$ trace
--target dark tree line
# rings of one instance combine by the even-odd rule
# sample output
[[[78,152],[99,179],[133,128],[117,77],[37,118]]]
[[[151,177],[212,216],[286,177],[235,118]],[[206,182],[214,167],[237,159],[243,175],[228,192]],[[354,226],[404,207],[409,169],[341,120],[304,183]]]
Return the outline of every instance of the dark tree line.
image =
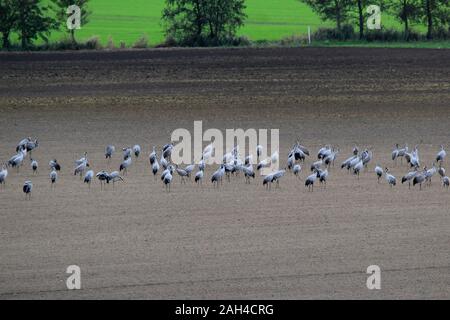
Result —
[[[336,29],[341,30],[344,23],[356,23],[359,29],[359,35],[362,40],[365,35],[365,25],[368,15],[366,11],[367,6],[373,4],[379,5],[384,13],[388,13],[403,24],[404,31],[404,35],[407,40],[411,29],[411,22],[419,23],[427,26],[427,38],[432,40],[434,32],[437,28],[442,28],[448,31],[450,19],[450,9],[449,0],[351,0],[300,0],[308,5],[324,20],[334,21],[336,24]]]
[[[47,42],[50,34],[52,30],[60,29],[67,30],[66,23],[68,15],[66,11],[68,6],[73,4],[78,5],[81,9],[81,22],[86,24],[89,13],[86,8],[87,0],[52,0],[52,2],[46,2],[39,0],[0,0],[0,32],[2,35],[2,48],[10,48],[10,36],[13,32],[17,33],[22,47],[24,49],[28,48],[38,37]],[[74,30],[69,30],[73,42],[75,42]]]
[[[162,18],[165,25],[165,33],[167,38],[181,45],[197,46],[218,45],[228,44],[234,40],[237,29],[243,25],[246,17],[244,12],[245,6],[245,0],[166,0],[166,7],[163,12]]]
[[[244,23],[246,18],[245,9],[245,0],[166,0],[166,6],[162,14],[162,19],[167,39],[177,44],[190,46],[227,45],[235,43],[237,31]],[[390,14],[402,23],[404,28],[404,37],[408,40],[411,29],[411,23],[419,23],[427,26],[427,38],[431,40],[437,30],[445,30],[445,34],[449,34],[450,7],[449,0],[300,0],[308,5],[324,20],[334,21],[338,32],[348,27],[353,33],[353,24],[359,28],[359,38],[364,39],[367,34],[366,22],[369,15],[366,10],[369,5],[376,4],[382,8],[382,12]],[[68,31],[72,44],[76,44],[75,29],[69,30],[66,25],[67,19],[71,13],[66,10],[71,5],[77,5],[81,10],[81,25],[87,24],[90,13],[87,8],[88,0],[0,0],[0,30],[2,47],[10,48],[10,36],[13,32],[18,35],[22,48],[26,49],[38,38],[48,41],[50,31],[60,29]]]

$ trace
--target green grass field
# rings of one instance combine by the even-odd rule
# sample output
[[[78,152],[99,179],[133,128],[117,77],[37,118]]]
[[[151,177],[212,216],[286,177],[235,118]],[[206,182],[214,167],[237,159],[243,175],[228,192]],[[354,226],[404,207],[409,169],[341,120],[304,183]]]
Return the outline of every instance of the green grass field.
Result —
[[[161,16],[166,0],[134,0],[130,1],[116,0],[90,0],[89,8],[92,12],[89,23],[76,32],[76,36],[79,41],[83,41],[93,36],[98,36],[102,44],[106,44],[111,37],[116,47],[122,40],[128,47],[143,36],[148,37],[150,44],[155,45],[164,41],[163,27],[161,23]],[[239,35],[244,36],[253,41],[263,40],[269,42],[279,40],[286,37],[303,35],[307,33],[308,25],[314,31],[321,27],[334,27],[333,22],[323,21],[306,5],[298,0],[246,0],[246,10],[247,18],[244,25],[239,31]],[[418,47],[445,48],[450,47],[449,42],[425,42],[421,41],[414,44],[408,43],[371,43],[354,41],[352,42],[314,42],[313,45],[330,46],[342,45],[353,46]],[[391,27],[401,30],[403,26],[391,16],[382,13],[382,26]],[[53,31],[50,37],[50,41],[56,41],[69,37],[66,31]],[[412,25],[412,28],[418,31],[426,32],[425,26],[417,25]],[[17,42],[17,36],[13,35],[11,40]],[[43,43],[42,39],[35,42]]]
[[[89,7],[92,12],[90,22],[77,31],[77,38],[83,40],[93,36],[99,36],[102,43],[106,43],[111,36],[116,45],[122,40],[128,45],[133,43],[143,35],[148,36],[151,44],[161,43],[164,38],[163,29],[161,23],[161,14],[164,7],[164,0],[135,0],[131,1],[115,0],[90,0]],[[245,36],[252,40],[276,40],[293,35],[307,34],[307,26],[311,26],[313,31],[322,26],[333,27],[332,22],[323,22],[308,6],[297,0],[246,0],[247,7],[246,12],[248,16],[244,27],[239,30],[239,35]],[[401,28],[400,24],[391,17],[383,14],[382,19],[383,26]],[[53,32],[50,40],[58,40],[65,36],[65,32]]]

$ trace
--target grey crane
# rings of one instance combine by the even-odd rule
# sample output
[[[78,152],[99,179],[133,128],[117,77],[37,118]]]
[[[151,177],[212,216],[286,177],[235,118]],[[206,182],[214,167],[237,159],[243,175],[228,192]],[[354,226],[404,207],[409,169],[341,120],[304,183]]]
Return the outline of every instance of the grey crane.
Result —
[[[34,175],[35,174],[36,174],[38,167],[38,162],[35,160],[31,158],[30,160],[31,162],[31,167]]]
[[[138,146],[137,144],[133,146],[133,150],[132,148],[134,154],[136,158],[138,158],[141,152],[141,148],[139,144]]]
[[[258,163],[257,168],[257,170],[261,170],[262,168],[266,168],[270,167],[271,163],[271,158],[267,158],[267,159],[262,160]]]
[[[320,183],[323,184],[324,184],[325,188],[326,188],[327,181],[329,174],[327,169],[323,170],[319,169],[317,171],[317,178],[318,178]]]
[[[332,149],[331,153],[323,158],[324,164],[329,167],[332,165],[334,168],[334,165],[337,155],[339,151],[338,149],[332,148]]]
[[[450,180],[448,176],[446,176],[442,178],[443,187],[447,188],[447,189],[449,188]]]
[[[438,174],[440,175],[441,179],[445,176],[446,176],[445,172],[446,173],[445,169],[441,166],[441,163],[438,169]]]
[[[186,171],[188,179],[189,177],[190,179],[191,174],[193,171],[195,167],[195,165],[193,164],[189,165],[188,165],[183,169]]]
[[[96,176],[100,182],[101,188],[102,190],[104,185],[107,182],[109,178],[109,173],[107,171],[103,170],[96,174]]]
[[[308,187],[308,191],[313,191],[314,184],[317,179],[317,172],[314,172],[314,173],[308,176],[305,181],[305,187]]]
[[[4,187],[6,184],[6,179],[8,175],[8,171],[6,166],[3,163],[2,168],[0,171],[0,185],[2,185]]]
[[[85,151],[84,156],[77,160],[75,160],[75,165],[78,166],[82,164],[88,164],[87,151],[86,153]]]
[[[90,188],[92,180],[94,175],[94,171],[92,170],[88,170],[85,175],[84,178],[84,183],[87,183],[89,187]]]
[[[55,186],[56,182],[58,178],[58,175],[56,170],[55,169],[52,169],[49,176],[50,178],[52,190]]]
[[[272,182],[276,182],[277,186],[279,186],[279,182],[281,178],[285,175],[286,169],[281,169],[283,170],[278,170],[273,173],[273,178]]]
[[[445,158],[446,156],[446,152],[443,145],[440,146],[440,151],[437,153],[436,158],[436,162],[442,162]]]
[[[299,179],[300,177],[299,175],[301,171],[301,166],[299,164],[295,164],[293,168],[293,172],[295,176],[296,175]]]
[[[31,199],[31,195],[33,188],[33,183],[30,181],[25,181],[25,182],[22,189],[25,194],[26,199]]]
[[[418,173],[418,171],[416,170],[408,172],[406,175],[405,174],[402,178],[401,182],[402,184],[406,182],[408,182],[409,190],[411,186],[411,182]]]
[[[164,145],[162,150],[162,154],[163,158],[167,158],[166,159],[170,157],[173,149],[173,144],[171,143]]]
[[[257,157],[257,161],[259,161],[260,156],[261,157],[263,150],[263,149],[262,145],[257,145],[256,150]]]
[[[423,170],[425,171],[416,174],[413,179],[413,186],[416,186],[414,185],[419,184],[419,188],[421,191],[422,183],[426,181],[426,179],[425,175],[426,169]]]
[[[26,153],[26,149],[21,149],[23,150],[19,150],[19,152],[15,155],[10,158],[8,162],[8,165],[12,167],[16,167],[17,169],[17,171],[19,171],[19,167],[23,164],[23,161],[25,157]]]
[[[158,162],[156,158],[155,159],[152,165],[152,172],[154,176],[155,180],[156,179],[156,175],[159,170],[160,167]]]
[[[263,186],[267,186],[265,187],[269,190],[271,186],[271,185],[274,181],[274,173],[273,173],[266,175],[263,179]]]
[[[206,167],[205,161],[202,159],[201,159],[198,164],[198,166],[199,170],[204,171]]]
[[[123,156],[123,160],[125,160],[131,157],[132,150],[131,147],[124,147],[123,149],[122,147]]]
[[[52,159],[54,160],[50,160],[49,165],[50,169],[56,169],[54,170],[59,171],[61,170],[61,166],[60,165],[56,159]]]
[[[80,175],[80,179],[82,179],[82,176],[86,169],[86,168],[90,166],[88,162],[86,161],[82,162],[74,169],[74,175]]]
[[[204,176],[204,172],[203,170],[199,170],[195,175],[195,177],[194,181],[198,184],[202,184],[202,181]]]
[[[362,159],[360,159],[353,167],[353,174],[357,175],[358,181],[359,179],[361,170],[362,171],[364,167],[364,165]]]
[[[119,168],[120,173],[121,172],[124,171],[124,174],[127,175],[128,169],[131,166],[132,162],[131,156],[130,156],[124,160],[121,164]]]
[[[108,184],[111,180],[113,184],[113,191],[115,188],[115,182],[122,181],[123,183],[124,179],[119,175],[121,174],[117,171],[112,171],[108,176],[106,181]]]
[[[318,169],[322,166],[323,162],[323,160],[321,159],[311,164],[311,171],[314,171]]]
[[[395,186],[396,184],[396,179],[394,175],[393,177],[393,175],[389,173],[389,169],[387,168],[385,168],[385,178],[388,183],[390,186],[391,187]]]
[[[115,152],[115,146],[113,145],[108,145],[105,150],[105,158],[109,160],[113,157],[112,156]]]
[[[213,174],[211,177],[211,182],[212,182],[214,187],[219,186],[219,183],[222,184],[224,173],[225,175],[225,165],[222,164]]]
[[[332,151],[331,146],[327,145],[319,149],[317,156],[318,159],[323,159],[330,155]]]
[[[178,164],[176,167],[176,171],[180,177],[180,182],[182,183],[186,183],[185,178],[186,177],[188,177],[188,174],[186,170],[178,167]]]
[[[30,153],[30,157],[32,152],[32,151],[38,147],[39,145],[38,140],[36,137],[34,140],[29,137],[20,141],[18,145],[16,147],[16,152],[17,152],[24,149]]]
[[[437,172],[437,168],[436,167],[434,163],[432,168],[425,171],[425,178],[428,183],[429,186],[431,186],[432,178]]]
[[[367,168],[369,163],[373,158],[373,154],[371,150],[366,149],[361,155],[361,159],[365,168]]]
[[[377,176],[378,183],[379,183],[381,178],[383,174],[383,169],[378,165],[377,165],[374,170]]]
[[[246,166],[241,167],[244,173],[245,181],[247,184],[250,184],[250,178],[255,178],[255,174],[253,168],[254,167],[250,164]]]
[[[154,145],[151,154],[150,152],[149,158],[150,164],[153,165],[155,161],[157,161],[156,147]]]
[[[170,169],[164,176],[163,182],[166,188],[166,191],[170,192],[170,187],[172,180],[172,175],[170,171]]]

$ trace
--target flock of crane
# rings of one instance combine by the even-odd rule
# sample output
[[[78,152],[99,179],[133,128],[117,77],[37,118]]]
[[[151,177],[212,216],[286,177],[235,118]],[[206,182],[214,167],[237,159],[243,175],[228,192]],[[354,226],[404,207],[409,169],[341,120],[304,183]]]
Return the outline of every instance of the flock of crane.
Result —
[[[156,180],[160,171],[160,179],[169,193],[175,172],[180,178],[181,183],[185,183],[193,175],[195,183],[202,184],[205,177],[205,170],[208,162],[214,152],[214,146],[210,143],[203,151],[201,159],[197,165],[192,164],[182,168],[172,163],[171,156],[174,144],[170,143],[163,146],[159,157],[155,146],[149,156],[149,165]],[[418,145],[411,152],[406,144],[403,148],[397,144],[392,153],[392,161],[406,163],[411,170],[403,176],[401,180],[402,184],[407,182],[410,188],[418,185],[421,190],[423,185],[429,186],[434,175],[438,174],[442,180],[442,185],[448,189],[450,181],[442,165],[447,153],[442,145],[431,168],[421,167]],[[118,171],[109,172],[104,169],[95,174],[92,170],[86,153],[74,163],[73,174],[78,176],[90,186],[95,177],[99,180],[102,190],[106,184],[113,183],[113,189],[116,182],[125,181],[121,174],[126,175],[133,162],[133,156],[137,159],[141,154],[141,148],[138,144],[133,147],[122,148],[122,161]],[[246,185],[255,177],[255,173],[252,154],[241,159],[238,147],[234,148],[223,156],[223,162],[210,177],[210,181],[216,189],[222,184],[225,177],[229,182],[232,176],[244,175]],[[309,150],[297,141],[289,152],[286,165],[283,169],[271,170],[269,174],[263,175],[262,184],[269,190],[274,182],[277,186],[287,171],[291,171],[295,176],[299,177],[305,165],[305,159],[310,156]],[[319,149],[316,160],[310,166],[310,173],[305,180],[305,185],[309,191],[314,191],[314,184],[318,182],[326,187],[330,168],[334,164],[340,149],[327,145]],[[8,161],[2,165],[0,173],[0,185],[4,188],[8,175],[8,167],[19,169],[23,164],[28,154],[30,158],[30,166],[33,173],[37,172],[39,164],[32,156],[33,150],[40,146],[37,139],[26,138],[18,143],[15,154]],[[373,159],[373,152],[368,148],[361,151],[355,146],[350,157],[341,163],[341,169],[345,169],[359,178],[361,173]],[[257,171],[267,168],[279,167],[279,155],[276,151],[269,157],[262,159],[263,147],[259,145],[255,149],[257,158],[256,165]],[[389,169],[376,165],[374,171],[379,183],[383,176],[390,187],[397,185],[397,178],[390,173]],[[55,158],[49,161],[49,179],[53,189],[56,184],[61,166]],[[33,187],[32,181],[26,180],[23,186],[23,191],[27,199],[31,199]],[[105,158],[110,162],[117,149],[112,145],[108,145],[105,150]],[[196,166],[198,170],[193,174]]]

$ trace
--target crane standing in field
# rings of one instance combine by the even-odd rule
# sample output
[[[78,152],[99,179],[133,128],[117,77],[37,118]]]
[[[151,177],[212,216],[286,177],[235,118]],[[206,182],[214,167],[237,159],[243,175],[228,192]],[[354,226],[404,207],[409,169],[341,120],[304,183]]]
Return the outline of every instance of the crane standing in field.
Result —
[[[26,149],[20,149],[17,154],[11,157],[8,162],[8,165],[12,167],[16,167],[17,168],[17,172],[19,172],[19,167],[22,166],[24,158],[25,158],[26,154]]]
[[[172,178],[172,174],[169,169],[165,175],[164,174],[163,182],[166,187],[166,191],[170,192],[170,187],[172,180],[173,176]]]
[[[115,183],[119,181],[124,181],[122,177],[120,175],[118,171],[112,171],[107,177],[107,182],[108,184],[111,180],[113,184],[113,191],[115,188]]]
[[[402,184],[406,182],[408,182],[408,187],[410,190],[411,184],[411,182],[415,177],[418,173],[417,170],[413,170],[415,171],[408,172],[404,177],[403,175],[401,182]]]
[[[153,146],[153,149],[149,156],[149,159],[150,165],[153,165],[156,160],[157,162],[157,156],[155,148],[155,146]]]
[[[33,141],[31,138],[31,136],[20,141],[18,145],[16,147],[16,152],[18,152],[21,150],[26,150],[30,155],[30,159],[31,157],[32,151],[35,149],[39,146],[38,140],[36,137]]]
[[[54,159],[50,161],[49,164],[50,169],[56,169],[54,170],[59,171],[61,170],[61,166],[60,165],[57,161],[58,160]]]
[[[152,164],[152,172],[154,176],[154,179],[156,179],[156,175],[160,168],[159,164],[157,159],[155,158],[153,163]]]
[[[194,178],[195,183],[200,184],[201,186],[202,182],[204,176],[204,172],[203,170],[199,170],[195,175],[195,180]]]
[[[131,156],[128,156],[121,164],[119,168],[120,173],[121,172],[124,171],[124,175],[127,175],[128,172],[128,168],[131,166],[132,162]]]
[[[222,164],[219,169],[215,171],[211,177],[211,182],[213,183],[214,187],[219,187],[219,183],[222,184],[223,177],[225,173],[225,166]]]
[[[104,185],[106,184],[109,176],[109,173],[104,170],[102,170],[96,174],[97,179],[100,181],[101,190],[103,190]],[[90,178],[87,183],[91,184],[90,183]],[[85,181],[86,183],[86,178]]]
[[[91,183],[94,175],[94,171],[92,170],[88,170],[90,171],[87,171],[84,177],[84,183],[87,183],[89,187],[90,190]]]
[[[133,148],[133,152],[136,158],[138,158],[141,152],[141,149],[140,145],[134,145]]]
[[[31,194],[33,187],[33,185],[31,181],[25,181],[25,182],[22,189],[25,194],[26,199],[29,198],[27,199],[31,200]]]
[[[58,176],[57,172],[54,168],[50,173],[50,174],[51,188],[53,189],[57,180]]]
[[[392,154],[393,161],[404,157],[413,170],[405,174],[401,180],[402,184],[408,181],[408,186],[419,184],[421,190],[423,182],[430,188],[432,176],[439,174],[443,186],[448,188],[449,179],[445,174],[445,170],[442,165],[447,153],[442,145],[435,157],[436,161],[431,169],[424,168],[423,172],[418,170],[420,162],[418,145],[409,153],[407,143],[403,149],[397,145]],[[211,176],[211,182],[215,188],[223,184],[224,175],[230,183],[232,179],[239,179],[241,171],[246,184],[250,184],[250,178],[255,179],[255,173],[252,161],[252,155],[241,158],[236,146],[224,156],[219,168]],[[317,180],[326,187],[329,175],[330,166],[335,160],[339,149],[328,144],[320,148],[317,154],[318,161],[310,161],[311,174],[305,179],[305,185],[309,191],[313,191],[314,185]],[[298,177],[302,170],[297,161],[306,161],[306,157],[310,154],[308,150],[297,142],[288,153],[287,167],[282,170],[273,171],[263,177],[262,184],[269,190],[274,182],[278,186],[287,169],[292,170],[293,174]],[[181,183],[187,184],[195,168],[194,163],[183,168],[171,163],[171,154],[174,147],[172,143],[163,146],[161,154],[161,165],[165,168],[160,177],[166,189],[169,193],[175,170],[180,177]],[[133,155],[138,158],[142,150],[138,144],[131,147],[123,148],[124,159],[121,164],[119,170],[109,173],[105,170],[98,172],[96,176],[100,180],[101,189],[107,184],[112,183],[115,190],[115,182],[124,181],[120,174],[123,170],[125,175],[132,162]],[[373,158],[372,147],[361,149],[355,146],[351,156],[342,163],[341,168],[345,168],[359,178],[365,168],[367,168]],[[17,153],[9,159],[8,166],[17,167],[22,165],[27,153],[38,146],[28,138],[20,142],[17,148]],[[75,161],[74,174],[84,178],[84,182],[90,186],[94,177],[94,170],[84,172],[90,167],[86,151],[83,157]],[[195,175],[194,183],[200,185],[205,178],[206,160],[211,156],[214,149],[212,142],[204,150]],[[267,168],[279,163],[280,159],[278,151],[273,152],[271,156],[263,160],[259,159],[262,154],[263,147],[259,145],[256,151],[259,162],[255,169]],[[397,184],[395,176],[391,174],[386,167],[384,171],[381,166],[377,164],[374,169],[378,184],[383,175],[391,188]],[[51,187],[55,189],[61,167],[55,158],[49,162]],[[152,172],[155,178],[160,169],[155,146],[149,156]],[[0,184],[4,185],[8,174],[7,167],[3,165],[0,172]],[[105,150],[105,157],[110,161],[115,150],[114,145],[108,145]],[[31,192],[33,185],[30,180],[25,182],[24,189],[27,198],[31,198]],[[37,173],[38,162],[30,157],[32,173]]]
[[[5,165],[3,163],[2,168],[0,171],[0,184],[3,188],[6,184],[6,179],[8,175],[8,171]]]
[[[242,171],[243,169],[246,184],[250,184],[250,178],[255,178],[255,174],[253,168],[254,167],[250,164],[246,165],[248,166],[243,166]]]
[[[377,176],[378,183],[379,183],[381,178],[383,174],[383,169],[378,165],[377,165],[374,170],[375,170],[375,172]]]
[[[450,180],[448,176],[444,176],[442,180],[443,186],[444,187],[448,190],[450,182]]]
[[[105,157],[108,161],[109,164],[110,160],[111,162],[112,156],[115,152],[115,146],[113,145],[108,145],[105,150]]]
[[[446,173],[445,169],[441,166],[441,162],[439,165],[438,172],[439,176],[440,174],[441,180],[445,175],[446,177]]]
[[[37,173],[38,166],[38,162],[35,160],[31,158],[30,160],[31,162],[31,167],[34,175],[35,174]]]
[[[300,165],[301,164],[295,164],[293,167],[293,174],[299,178],[300,180],[300,174],[302,169]]]
[[[182,183],[186,183],[185,177],[188,177],[188,174],[186,170],[178,167],[177,165],[176,167],[176,171],[180,177],[180,182]]]
[[[74,174],[75,176],[78,175],[80,176],[80,181],[82,178],[82,176],[87,167],[89,167],[90,166],[86,159],[80,162],[75,162],[78,164],[76,168],[74,170]]]
[[[319,169],[318,171],[317,169],[317,178],[318,178],[320,183],[324,185],[324,188],[326,188],[327,181],[329,174],[327,169],[323,170]]]
[[[423,189],[422,188],[422,183],[425,182],[426,178],[424,172],[420,172],[415,175],[413,179],[413,186],[416,186],[414,185],[419,184],[419,190]]]
[[[396,184],[396,179],[394,175],[393,177],[393,175],[389,173],[389,169],[387,168],[385,168],[385,178],[388,183],[390,186],[391,187],[395,186]]]
[[[315,172],[307,177],[305,181],[305,187],[308,187],[308,191],[311,191],[311,193],[314,189],[314,184],[317,178],[317,173]]]
[[[436,162],[441,163],[442,163],[446,156],[446,152],[442,144],[440,147],[441,148],[439,152],[437,153],[436,158]]]

